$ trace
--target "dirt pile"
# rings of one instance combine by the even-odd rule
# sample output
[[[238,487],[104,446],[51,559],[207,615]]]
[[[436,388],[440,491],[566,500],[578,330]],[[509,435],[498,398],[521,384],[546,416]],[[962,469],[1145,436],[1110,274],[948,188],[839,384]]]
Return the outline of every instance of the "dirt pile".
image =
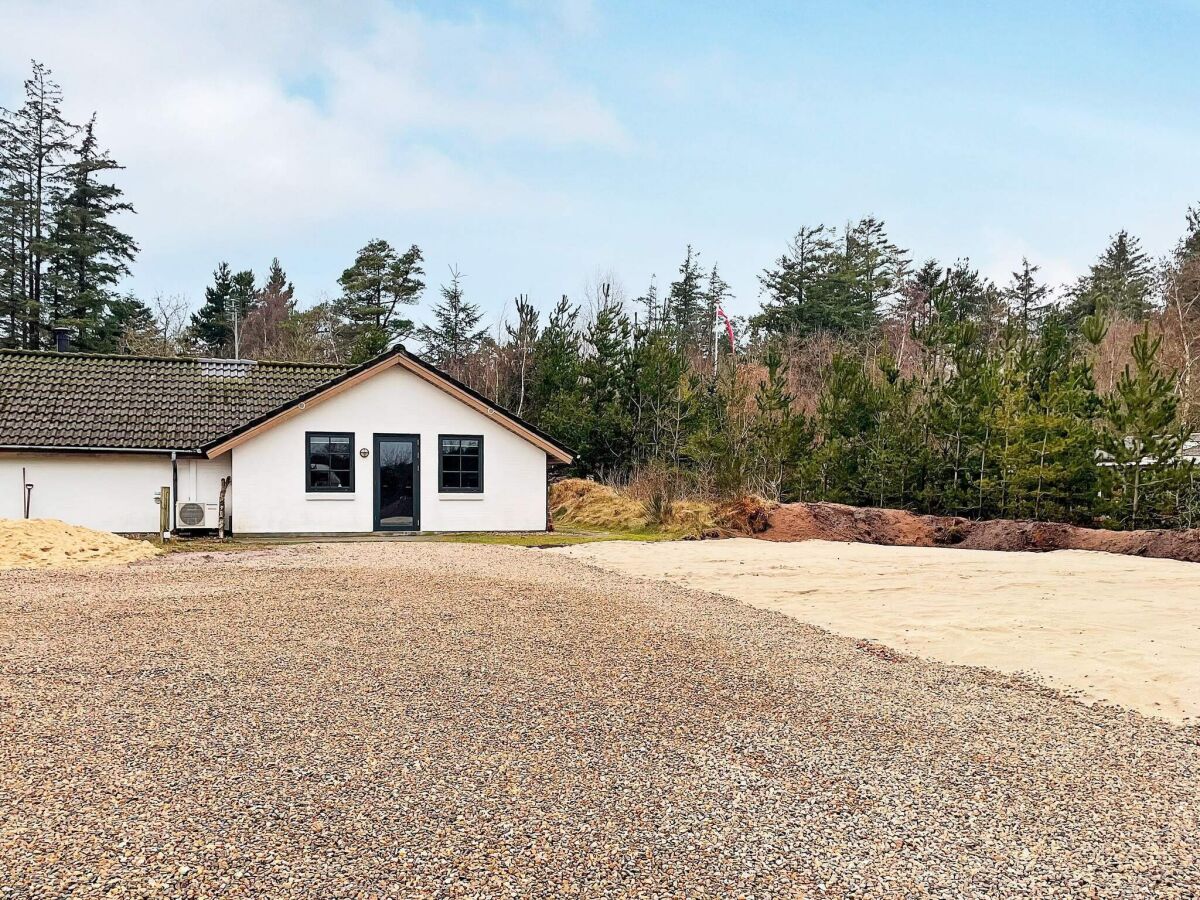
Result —
[[[1041,552],[1068,549],[1078,549],[1148,557],[1200,562],[1200,529],[1174,531],[1152,530],[1119,532],[1054,523],[1006,520],[974,521],[959,517],[921,515],[901,510],[853,507],[840,504],[819,502],[784,504],[770,514],[769,528],[755,536],[766,540],[783,541],[825,540],[885,545]]]
[[[97,531],[51,519],[10,520],[0,519],[0,570],[15,568],[40,568],[95,563],[125,563],[147,558],[161,552],[148,542],[130,540],[110,533]]]

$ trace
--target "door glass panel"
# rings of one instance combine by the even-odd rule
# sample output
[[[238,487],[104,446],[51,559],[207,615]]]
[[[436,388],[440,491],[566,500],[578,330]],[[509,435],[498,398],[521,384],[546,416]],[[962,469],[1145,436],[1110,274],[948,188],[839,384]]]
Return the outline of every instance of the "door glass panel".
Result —
[[[379,443],[378,459],[379,497],[379,522],[381,528],[410,528],[414,526],[415,473],[413,441],[409,440],[398,440],[382,439]]]

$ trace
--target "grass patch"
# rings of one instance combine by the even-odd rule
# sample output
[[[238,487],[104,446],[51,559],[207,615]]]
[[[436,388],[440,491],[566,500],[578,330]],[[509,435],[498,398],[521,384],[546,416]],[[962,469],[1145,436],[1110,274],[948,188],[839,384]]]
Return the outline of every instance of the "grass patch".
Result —
[[[231,538],[221,541],[214,537],[190,538],[175,538],[164,543],[160,543],[152,536],[147,539],[165,553],[192,553],[235,552],[268,549],[279,546],[279,542],[264,542]]]
[[[570,531],[511,533],[471,532],[430,535],[427,540],[438,542],[451,542],[545,548],[564,546],[601,541],[656,541],[677,540],[683,536],[679,533],[640,529],[621,531]]]

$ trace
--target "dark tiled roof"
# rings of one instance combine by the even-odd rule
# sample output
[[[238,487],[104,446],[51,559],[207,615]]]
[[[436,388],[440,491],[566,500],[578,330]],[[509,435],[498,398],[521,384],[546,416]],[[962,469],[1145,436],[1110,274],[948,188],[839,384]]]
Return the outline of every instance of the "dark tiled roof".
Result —
[[[164,358],[0,350],[0,447],[95,448],[192,450],[314,389],[345,372],[345,367],[312,364]]]

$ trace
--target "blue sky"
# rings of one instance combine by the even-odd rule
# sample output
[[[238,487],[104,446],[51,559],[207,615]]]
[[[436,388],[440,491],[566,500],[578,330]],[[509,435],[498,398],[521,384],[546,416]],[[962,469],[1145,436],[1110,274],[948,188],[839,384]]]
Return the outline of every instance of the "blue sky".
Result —
[[[1194,74],[1200,1],[1156,0],[1134,3],[614,3],[562,0],[479,3],[313,3],[216,0],[206,4],[0,0],[0,104],[13,105],[31,56],[53,67],[77,119],[97,109],[101,138],[127,167],[122,184],[139,212],[128,226],[143,248],[130,286],[141,295],[183,294],[196,304],[217,261],[261,271],[279,255],[305,304],[336,293],[336,278],[359,246],[375,236],[424,248],[429,284],[420,319],[453,264],[463,272],[468,295],[496,318],[515,294],[526,293],[545,309],[563,293],[582,298],[589,284],[611,277],[633,298],[653,274],[668,282],[689,242],[733,284],[733,313],[750,313],[758,302],[757,273],[777,256],[798,226],[876,215],[917,259],[966,257],[1000,280],[1027,255],[1056,284],[1084,270],[1115,230],[1128,227],[1155,255],[1168,251],[1181,232],[1186,206],[1200,202],[1200,80]]]

